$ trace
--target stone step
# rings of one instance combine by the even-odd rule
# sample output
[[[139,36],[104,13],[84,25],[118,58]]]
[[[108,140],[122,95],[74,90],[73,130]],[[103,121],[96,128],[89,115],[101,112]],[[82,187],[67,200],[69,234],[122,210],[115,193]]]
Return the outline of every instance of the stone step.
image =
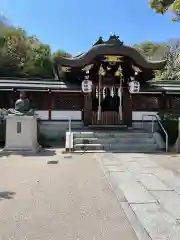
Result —
[[[108,150],[106,151],[112,150],[116,150],[122,152],[151,152],[157,150],[157,145],[155,144],[147,144],[143,143],[145,144],[135,144],[131,145],[125,144],[74,144],[74,149],[77,150]]]
[[[127,125],[121,124],[117,125],[89,125],[89,128],[93,130],[124,130],[128,129]]]
[[[74,149],[77,150],[104,150],[104,146],[101,144],[74,144]]]
[[[71,153],[75,154],[74,153],[80,154],[83,153],[144,153],[142,154],[146,153],[146,154],[154,152],[152,153],[158,153],[162,152],[158,150],[154,150],[154,149],[150,151],[151,150],[146,149],[144,150],[135,151],[129,150],[130,151],[118,150],[75,150]]]
[[[144,132],[115,132],[111,132],[105,131],[107,132],[73,132],[74,139],[75,138],[99,138],[103,137],[112,138],[116,137],[121,138],[150,138],[152,137],[152,133]]]
[[[138,145],[140,146],[130,146],[130,147],[126,145],[117,147],[112,145],[113,146],[108,147],[104,147],[104,150],[108,151],[127,152],[147,152],[145,153],[157,151],[158,149],[156,145],[149,145],[145,146],[144,144],[144,146]]]
[[[74,150],[73,153],[78,153],[76,154],[85,153],[103,153],[107,152],[104,150]]]
[[[122,143],[131,144],[137,143],[141,144],[146,143],[155,143],[155,142],[154,138],[148,138],[144,137],[140,138],[116,138],[118,137],[110,138],[99,138],[96,137],[92,138],[74,138],[74,144],[84,144],[82,143],[90,144],[88,143],[93,144],[99,143],[104,144],[104,143],[109,144],[113,144],[117,143],[122,144]]]
[[[138,149],[133,149],[125,150],[121,149],[117,150],[118,149],[113,149],[105,150],[107,149],[103,150],[106,152],[113,153],[141,153],[145,154],[144,153],[148,154],[153,153],[159,153],[163,152],[157,149],[151,148],[153,149],[146,148],[142,149],[142,148]]]

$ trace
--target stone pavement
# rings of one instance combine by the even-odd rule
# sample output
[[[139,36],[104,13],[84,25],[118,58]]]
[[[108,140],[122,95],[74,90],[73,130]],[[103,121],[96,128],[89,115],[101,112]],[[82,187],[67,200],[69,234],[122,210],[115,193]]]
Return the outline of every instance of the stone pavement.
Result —
[[[180,157],[177,155],[171,156],[166,154],[162,155],[158,154],[127,154],[119,153],[114,154],[110,153],[94,154],[94,158],[97,159],[106,176],[109,180],[114,191],[122,207],[139,239],[144,240],[150,239],[155,240],[180,240]]]
[[[0,240],[97,240],[117,240],[115,239],[137,240],[137,237],[125,214],[109,184],[105,176],[99,167],[98,162],[93,159],[90,155],[76,155],[71,158],[65,158],[57,151],[50,150],[41,156],[24,156],[13,155],[5,157],[1,156],[0,161]],[[58,160],[59,164],[46,164],[50,160]],[[148,192],[145,200],[149,200]],[[126,201],[123,194],[121,200]],[[121,176],[121,178],[127,178],[128,176]],[[152,201],[155,198],[151,197]]]

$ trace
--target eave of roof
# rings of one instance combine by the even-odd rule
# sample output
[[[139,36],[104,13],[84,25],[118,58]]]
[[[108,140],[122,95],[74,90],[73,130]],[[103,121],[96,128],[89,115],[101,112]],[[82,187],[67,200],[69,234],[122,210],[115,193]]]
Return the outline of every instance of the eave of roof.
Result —
[[[79,90],[79,86],[63,82],[57,81],[43,81],[33,80],[17,79],[11,80],[13,79],[0,79],[0,89],[11,89],[9,90],[16,89],[26,89],[31,90],[29,89],[40,90],[48,90],[69,91],[75,91]]]
[[[94,46],[85,53],[81,54],[80,56],[69,58],[62,57],[58,57],[54,59],[56,65],[57,64],[62,66],[71,67],[83,67],[90,64],[94,60],[96,56],[101,55],[121,55],[131,57],[138,66],[155,70],[157,69],[161,69],[165,66],[166,62],[165,60],[161,61],[149,61],[144,58],[137,50],[131,47],[123,45],[104,44],[100,44]]]

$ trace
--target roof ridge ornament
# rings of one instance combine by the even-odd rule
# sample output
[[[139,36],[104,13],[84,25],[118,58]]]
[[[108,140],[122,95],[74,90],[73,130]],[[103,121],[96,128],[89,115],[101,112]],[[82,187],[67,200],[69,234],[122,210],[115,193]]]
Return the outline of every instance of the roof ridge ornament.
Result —
[[[123,44],[122,40],[121,42],[118,35],[114,34],[111,33],[109,39],[106,41],[104,41],[102,36],[100,36],[98,40],[95,42],[93,46],[99,45],[102,44],[108,44],[117,45],[121,45],[119,46],[123,45]]]
[[[100,36],[98,40],[93,44],[93,46],[97,45],[105,43],[104,42],[102,36]]]
[[[115,34],[111,34],[109,38],[105,43],[108,44],[119,45],[123,45],[123,43],[124,42],[120,41],[119,36]]]

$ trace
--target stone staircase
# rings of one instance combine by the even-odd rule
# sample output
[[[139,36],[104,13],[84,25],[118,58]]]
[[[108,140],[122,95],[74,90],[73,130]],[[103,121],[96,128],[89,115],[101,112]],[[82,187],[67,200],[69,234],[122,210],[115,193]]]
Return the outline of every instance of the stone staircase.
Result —
[[[73,132],[73,151],[76,152],[104,152],[108,151],[113,152],[154,152],[158,151],[158,146],[155,139],[154,138],[152,133],[139,129],[138,130],[132,129],[125,129],[121,130],[95,130],[77,131]]]

